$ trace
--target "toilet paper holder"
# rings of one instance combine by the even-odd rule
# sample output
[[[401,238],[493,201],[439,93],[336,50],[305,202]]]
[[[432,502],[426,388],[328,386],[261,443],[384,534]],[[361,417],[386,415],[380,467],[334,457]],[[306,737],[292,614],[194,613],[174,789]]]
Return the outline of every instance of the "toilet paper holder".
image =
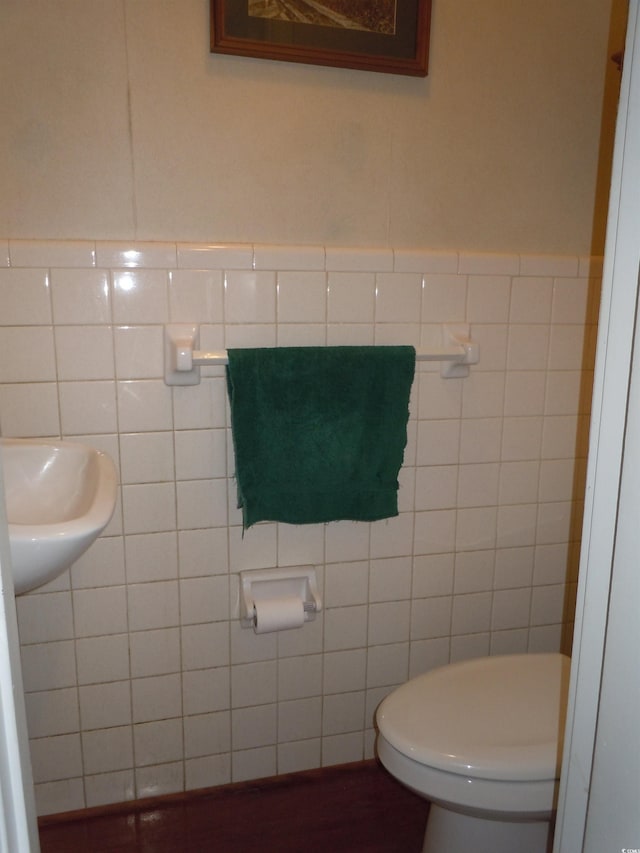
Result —
[[[317,613],[322,610],[322,602],[318,592],[315,566],[299,566],[301,567],[274,568],[244,571],[240,571],[240,619],[242,627],[253,627],[255,622],[255,602],[287,596],[298,596],[303,602],[305,622],[313,621]]]

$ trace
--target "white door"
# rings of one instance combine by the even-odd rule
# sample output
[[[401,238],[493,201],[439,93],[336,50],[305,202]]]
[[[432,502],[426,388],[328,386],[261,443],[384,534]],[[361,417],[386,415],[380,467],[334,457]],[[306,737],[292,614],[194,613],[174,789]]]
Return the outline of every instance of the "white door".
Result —
[[[640,25],[637,0],[631,0],[614,156],[599,329],[582,546],[567,727],[554,851],[558,853],[601,853],[605,851],[640,850],[640,362],[640,343],[636,324],[640,262]]]
[[[0,851],[8,853],[40,853],[26,721],[13,581],[10,569],[10,556],[1,463],[0,459],[0,710]]]

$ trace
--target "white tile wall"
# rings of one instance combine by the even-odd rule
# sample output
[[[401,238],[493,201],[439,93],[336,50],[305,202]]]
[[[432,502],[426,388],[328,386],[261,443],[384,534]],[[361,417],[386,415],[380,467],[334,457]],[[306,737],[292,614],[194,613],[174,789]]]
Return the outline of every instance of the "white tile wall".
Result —
[[[354,248],[0,240],[0,430],[4,436],[58,436],[78,438],[111,452],[121,474],[121,492],[114,518],[101,538],[64,577],[17,600],[38,810],[47,813],[319,766],[372,755],[374,707],[397,683],[437,665],[482,654],[557,649],[569,634],[575,585],[597,307],[599,259]],[[370,525],[347,522],[300,527],[263,523],[243,534],[237,509],[224,371],[207,367],[200,386],[169,389],[162,380],[162,325],[169,321],[198,322],[203,347],[345,343],[415,343],[432,339],[443,321],[468,321],[482,357],[467,380],[442,380],[433,365],[419,364],[414,385],[398,517]],[[241,628],[237,618],[238,570],[300,563],[316,564],[325,610],[301,630],[259,636]]]

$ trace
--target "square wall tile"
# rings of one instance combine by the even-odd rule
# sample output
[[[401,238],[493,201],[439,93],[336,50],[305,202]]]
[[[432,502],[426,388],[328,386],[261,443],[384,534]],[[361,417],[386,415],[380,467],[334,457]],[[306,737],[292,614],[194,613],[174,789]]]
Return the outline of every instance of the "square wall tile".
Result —
[[[507,360],[507,369],[515,371],[538,370],[545,370],[547,365],[547,357],[549,346],[549,330],[547,326],[530,324],[512,324],[509,329]]]
[[[143,380],[139,381],[121,381],[117,383],[117,398],[119,426],[121,432],[150,432],[173,429],[172,404],[171,393],[162,380]]]
[[[326,609],[324,613],[324,651],[333,651],[352,648],[361,648],[367,645],[367,609],[365,605],[331,608]]]
[[[506,374],[504,406],[504,412],[506,416],[525,416],[543,414],[545,403],[546,373],[542,371],[514,371]]]
[[[133,679],[131,685],[133,723],[141,723],[181,717],[182,713],[182,702],[181,679],[179,673]]]
[[[322,721],[322,734],[326,736],[348,732],[361,731],[364,724],[365,702],[365,691],[339,694],[326,697],[323,708]]]
[[[424,555],[414,557],[413,566],[413,579],[412,598],[449,595],[453,589],[454,565],[454,554],[437,554],[435,555]]]
[[[419,275],[408,273],[381,273],[376,275],[376,285],[375,296],[376,300],[375,319],[377,323],[388,323],[413,322],[420,315],[422,290],[422,280]]]
[[[176,525],[175,489],[173,484],[164,483],[156,484],[132,485],[123,486],[123,502],[124,524],[125,533],[129,534],[158,532],[174,530]]]
[[[459,448],[460,420],[447,419],[445,420],[428,420],[420,421],[418,425],[417,444],[417,454],[416,461],[418,465],[449,465],[456,464],[458,460]]]
[[[198,386],[177,387],[173,389],[173,419],[176,430],[204,429],[221,428],[226,427],[226,414],[227,400],[226,381],[222,375],[220,378],[203,378]],[[165,391],[164,397],[169,401],[172,397]]]
[[[375,276],[371,273],[336,273],[329,273],[328,288],[328,322],[333,323],[373,323],[375,314]]]
[[[325,655],[325,661],[323,679],[323,694],[346,692],[363,689],[365,685],[366,669],[366,649],[355,649],[351,650],[331,652]]]
[[[501,446],[503,422],[502,418],[474,418],[465,420],[461,423],[459,460],[461,464],[470,463],[486,463],[501,460]]]
[[[446,553],[454,550],[456,523],[456,510],[437,510],[436,511],[416,512],[413,546],[414,555]]]
[[[161,582],[138,584],[128,584],[128,609],[130,630],[135,631],[170,627],[179,625],[178,586],[176,581],[165,581]]]
[[[412,642],[411,644],[409,677],[413,678],[436,667],[446,665],[449,661],[449,654],[450,646],[449,637],[436,639]]]
[[[226,431],[221,429],[214,430],[182,430],[174,433],[176,461],[176,480],[188,480],[225,477],[227,473],[227,458]]]
[[[480,371],[500,371],[505,369],[507,358],[509,325],[505,323],[474,323],[471,332],[471,338],[479,346],[480,361],[471,369],[475,372]],[[451,380],[442,380],[447,383]]]
[[[28,733],[30,738],[35,738],[61,735],[79,731],[80,726],[77,691],[73,688],[25,694]]]
[[[410,615],[410,601],[398,601],[378,603],[372,603],[369,608],[368,645],[375,645],[408,641],[409,637]]]
[[[318,696],[322,694],[322,679],[323,659],[321,655],[307,655],[296,657],[291,657],[278,661],[278,701],[283,701]]]
[[[470,275],[468,282],[467,313],[467,322],[474,323],[504,323],[508,321],[509,315],[511,280],[508,276],[486,276]]]
[[[213,526],[217,527],[226,525],[228,519],[227,510],[228,484],[226,479],[203,479],[178,482],[176,488],[178,528],[183,530]]]
[[[327,278],[325,272],[279,272],[277,279],[277,318],[279,323],[326,323],[327,309]]]
[[[54,382],[38,383],[0,384],[0,433],[5,436],[21,437],[59,436],[61,430],[57,386]]]
[[[271,272],[241,271],[227,271],[224,280],[224,314],[226,323],[274,323],[276,319],[276,298],[275,273]]]
[[[449,274],[426,274],[423,279],[422,313],[421,318],[423,323],[461,322],[466,320],[467,280],[465,276],[461,276]]]
[[[0,322],[2,326],[46,325],[52,323],[52,317],[48,271],[36,269],[6,269],[0,268],[0,298],[2,302],[2,315]]]
[[[180,595],[180,622],[184,625],[225,620],[229,619],[229,578],[223,574],[211,577],[181,579],[179,583]]]
[[[159,721],[143,723],[134,726],[133,733],[135,746],[136,766],[155,765],[180,760],[183,756],[182,733],[182,719],[166,719]]]
[[[493,631],[528,627],[531,602],[531,588],[516,589],[496,591],[494,594],[491,627]]]
[[[231,706],[230,687],[230,667],[220,667],[211,669],[202,669],[183,673],[183,712],[185,716],[228,710]]]
[[[125,433],[120,433],[120,461],[121,481],[123,485],[173,481],[175,476],[174,467],[174,450],[172,434],[168,431],[163,432]]]
[[[452,635],[459,635],[480,633],[489,629],[491,617],[492,593],[488,592],[481,592],[454,596],[452,614]]]
[[[185,758],[191,758],[228,752],[231,746],[230,733],[230,711],[198,715],[185,718],[184,723],[185,749]]]
[[[278,742],[297,741],[317,737],[321,734],[323,713],[322,698],[318,697],[282,702],[278,706]]]
[[[496,550],[494,577],[494,589],[525,587],[531,585],[534,562],[534,548],[530,546],[500,549]]]
[[[122,726],[83,732],[82,737],[83,765],[85,774],[101,773],[133,767],[133,750],[132,731],[130,726]]]
[[[26,327],[0,327],[0,383],[26,383],[51,381],[55,379],[55,351],[53,329],[47,326],[28,326]]]
[[[227,664],[230,658],[229,624],[222,621],[183,626],[180,633],[181,639],[182,667],[187,670],[219,667]]]
[[[80,703],[80,710],[83,731],[129,725],[131,721],[131,688],[129,680],[90,685],[81,687],[79,691]]]
[[[178,577],[178,561],[177,538],[175,531],[162,532],[133,535],[128,535],[125,540],[126,570],[128,583],[141,583],[149,581],[170,580]]]
[[[367,603],[368,598],[369,572],[369,564],[365,561],[357,561],[355,562],[327,565],[325,571],[325,582],[324,601],[326,607],[334,607]]]
[[[504,405],[504,374],[500,372],[472,372],[465,382],[463,389],[462,418],[488,418],[502,416]]]
[[[408,679],[409,642],[371,646],[367,649],[367,688],[402,684]]]
[[[276,704],[268,704],[250,708],[240,708],[232,711],[232,741],[238,750],[249,749],[268,745],[276,742],[277,726]]]
[[[60,411],[63,434],[70,435],[101,433],[115,433],[118,429],[116,406],[116,390],[114,381],[88,381],[60,382],[59,387]]]
[[[192,577],[213,574],[223,574],[229,571],[229,564],[227,550],[227,531],[225,527],[215,529],[180,531],[178,535],[179,549],[179,572],[181,577]]]
[[[112,275],[113,281],[113,321],[117,324],[139,324],[146,323],[163,324],[169,321],[167,274],[164,270],[137,269],[133,270],[114,271]]]
[[[71,603],[71,598],[69,592],[45,594],[34,593],[17,597],[16,604],[21,643],[43,643],[73,638],[73,619]]]
[[[114,375],[114,351],[112,330],[110,326],[81,326],[57,326],[55,330],[55,342],[57,362],[57,375],[59,380],[103,380],[112,379]]]
[[[552,323],[583,324],[587,321],[587,312],[589,293],[589,280],[585,278],[555,278],[553,287],[552,310]]]
[[[221,271],[207,270],[170,270],[169,275],[169,307],[170,319],[172,323],[221,323],[223,319],[223,277]]]
[[[131,674],[132,678],[140,678],[178,672],[181,668],[181,658],[180,631],[179,627],[131,632],[129,641]]]
[[[262,661],[264,662],[235,665],[231,669],[231,698],[232,708],[239,708],[274,703],[277,698],[277,661]]]
[[[370,574],[369,601],[374,602],[379,602],[409,599],[411,594],[411,576],[412,570],[411,557],[401,557],[371,561]]]
[[[411,640],[429,640],[438,637],[448,637],[451,633],[451,609],[453,598],[449,595],[430,598],[422,598],[414,599],[411,606]]]
[[[109,276],[107,270],[91,269],[52,269],[51,274],[51,291],[54,323],[63,325],[78,324],[102,324],[111,322],[111,292],[109,284]]]
[[[71,779],[82,776],[82,758],[80,742],[80,736],[76,734],[69,734],[53,737],[37,738],[30,741],[30,752],[34,783],[65,779]]]
[[[120,634],[127,631],[126,589],[123,585],[118,587],[105,587],[98,589],[77,590],[73,592],[73,605],[76,637],[89,637],[110,634]]]
[[[164,373],[163,344],[163,326],[150,326],[130,325],[116,327],[114,331],[115,361],[116,376],[120,379],[150,379],[163,377]]]
[[[509,318],[511,323],[540,323],[545,324],[550,322],[551,316],[553,278],[521,276],[513,279],[511,289],[510,314]]]
[[[80,685],[121,680],[129,678],[129,648],[127,635],[123,633],[118,635],[79,638],[75,642],[75,652],[77,659],[77,680]]]
[[[457,553],[455,557],[455,570],[454,591],[455,595],[477,592],[488,591],[492,589],[494,572],[495,553],[493,549]]]

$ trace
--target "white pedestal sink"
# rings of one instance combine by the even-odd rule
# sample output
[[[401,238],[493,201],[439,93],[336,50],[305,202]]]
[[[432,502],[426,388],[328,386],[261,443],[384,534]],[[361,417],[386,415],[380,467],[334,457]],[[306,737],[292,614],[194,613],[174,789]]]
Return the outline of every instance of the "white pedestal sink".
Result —
[[[105,454],[83,444],[58,440],[7,439],[0,439],[0,451],[2,458],[13,575],[16,595],[33,589],[57,577],[85,552],[110,521],[116,502],[117,476],[112,460]]]

